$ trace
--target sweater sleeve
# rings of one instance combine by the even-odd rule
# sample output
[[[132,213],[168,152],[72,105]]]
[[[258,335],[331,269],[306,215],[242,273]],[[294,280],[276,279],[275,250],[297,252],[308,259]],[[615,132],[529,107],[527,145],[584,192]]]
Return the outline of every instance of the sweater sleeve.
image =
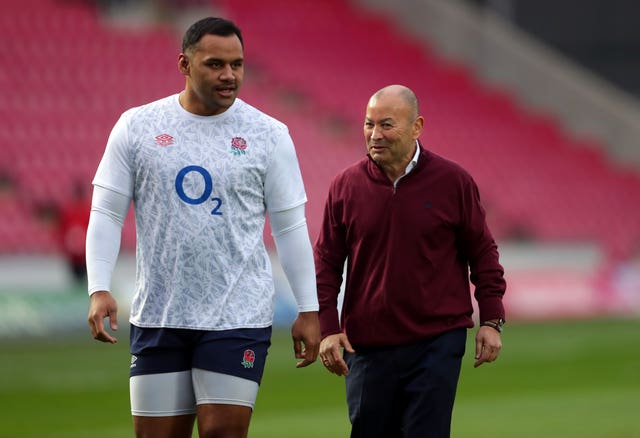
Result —
[[[481,203],[479,191],[475,182],[470,178],[464,186],[462,199],[463,211],[461,238],[462,250],[468,260],[470,271],[470,279],[475,287],[474,296],[478,303],[481,321],[499,318],[505,318],[505,312],[502,300],[506,287],[503,268],[500,263],[497,245],[487,224],[485,211]]]
[[[319,315],[322,337],[341,332],[338,310],[338,297],[343,278],[344,265],[347,255],[344,227],[338,219],[338,206],[334,204],[335,196],[331,188],[325,206],[323,220],[320,232],[314,248],[314,258],[316,269],[316,277],[319,305]]]

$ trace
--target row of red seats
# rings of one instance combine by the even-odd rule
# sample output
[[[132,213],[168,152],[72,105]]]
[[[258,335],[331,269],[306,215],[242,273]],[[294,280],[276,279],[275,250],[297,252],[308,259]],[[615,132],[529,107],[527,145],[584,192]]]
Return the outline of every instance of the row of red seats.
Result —
[[[611,251],[624,254],[637,249],[640,241],[640,179],[637,173],[619,168],[605,160],[601,145],[594,141],[577,139],[562,130],[555,121],[523,109],[508,94],[478,83],[467,70],[434,54],[430,48],[417,43],[392,27],[382,17],[357,10],[349,1],[331,0],[317,3],[311,8],[301,2],[289,1],[230,0],[221,2],[229,14],[243,29],[247,42],[247,62],[255,60],[282,86],[288,86],[312,99],[322,111],[339,113],[356,130],[362,119],[367,98],[378,88],[391,83],[403,83],[413,88],[421,99],[427,127],[422,139],[428,147],[461,163],[473,173],[480,185],[498,238],[521,237],[557,240],[596,240]],[[300,155],[315,154],[324,147],[311,139],[299,143]]]
[[[297,147],[309,197],[307,208],[312,239],[317,234],[327,187],[334,173],[365,154],[361,128],[366,100],[377,88],[390,83],[405,83],[418,93],[427,124],[423,140],[426,146],[465,165],[479,182],[492,226],[498,238],[525,236],[538,239],[596,239],[613,251],[628,252],[640,241],[640,180],[636,173],[617,170],[606,161],[598,146],[569,137],[553,120],[523,110],[508,94],[479,84],[467,70],[434,54],[428,47],[396,31],[383,17],[362,12],[344,0],[331,0],[315,3],[312,9],[298,1],[218,0],[215,5],[227,7],[228,15],[242,27],[245,37],[248,76],[240,97],[288,123]],[[110,129],[121,111],[181,89],[183,80],[175,68],[178,35],[164,27],[141,31],[107,28],[100,20],[96,10],[80,2],[56,2],[52,0],[11,1],[0,19],[0,36],[9,43],[0,50],[0,58],[7,67],[0,76],[0,116],[6,122],[0,130],[0,170],[15,180],[15,197],[28,206],[63,202],[75,180],[90,181]],[[6,47],[20,45],[21,61],[11,63]],[[125,247],[130,247],[134,238],[131,219],[125,228]],[[6,234],[37,236],[32,232],[11,233],[5,223],[0,224],[0,243]]]
[[[6,0],[3,4],[0,16],[0,60],[4,66],[0,76],[0,117],[3,122],[0,130],[0,253],[56,251],[59,243],[56,235],[56,213],[71,199],[74,188],[79,184],[90,193],[90,183],[102,153],[111,128],[122,111],[181,89],[184,80],[177,71],[177,51],[179,38],[170,26],[157,26],[151,29],[114,29],[105,24],[96,7],[89,2],[78,0]],[[132,248],[134,239],[132,220],[128,218],[123,240],[123,247]]]

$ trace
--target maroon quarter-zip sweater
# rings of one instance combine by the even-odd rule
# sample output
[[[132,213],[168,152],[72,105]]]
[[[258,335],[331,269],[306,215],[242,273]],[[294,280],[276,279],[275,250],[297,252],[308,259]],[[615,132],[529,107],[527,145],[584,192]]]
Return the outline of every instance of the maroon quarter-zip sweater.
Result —
[[[320,310],[322,337],[344,331],[354,346],[374,346],[397,345],[418,341],[456,328],[473,326],[469,278],[474,285],[481,321],[504,317],[502,298],[506,287],[495,241],[487,226],[477,187],[471,176],[462,167],[421,147],[417,166],[395,186],[369,156],[339,173],[330,185],[321,231],[314,248]],[[339,321],[337,302],[345,260],[347,260],[345,293],[341,316]]]

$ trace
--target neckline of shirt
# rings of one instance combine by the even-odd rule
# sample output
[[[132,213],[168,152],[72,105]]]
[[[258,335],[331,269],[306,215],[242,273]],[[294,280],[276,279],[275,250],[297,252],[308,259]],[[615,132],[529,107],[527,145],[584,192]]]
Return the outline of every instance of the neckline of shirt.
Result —
[[[416,150],[411,160],[405,169],[405,172],[393,182],[394,189],[396,188],[399,181],[413,170],[417,165],[418,160],[420,152],[420,146],[418,141],[416,139]]]
[[[204,122],[208,122],[216,120],[220,120],[224,119],[228,117],[236,111],[239,105],[239,102],[243,102],[240,98],[236,98],[232,105],[228,109],[222,113],[214,115],[206,116],[195,114],[188,111],[181,105],[179,99],[181,93],[176,93],[172,98],[172,102],[175,109],[182,115],[191,119]]]

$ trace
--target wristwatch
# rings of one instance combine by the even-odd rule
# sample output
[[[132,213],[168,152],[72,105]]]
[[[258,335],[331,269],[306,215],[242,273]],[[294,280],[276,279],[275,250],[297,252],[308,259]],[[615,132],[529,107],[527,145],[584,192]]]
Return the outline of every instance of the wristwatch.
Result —
[[[499,319],[485,321],[480,324],[480,326],[486,326],[491,327],[496,330],[501,334],[503,330],[504,320],[503,318],[497,318]]]

